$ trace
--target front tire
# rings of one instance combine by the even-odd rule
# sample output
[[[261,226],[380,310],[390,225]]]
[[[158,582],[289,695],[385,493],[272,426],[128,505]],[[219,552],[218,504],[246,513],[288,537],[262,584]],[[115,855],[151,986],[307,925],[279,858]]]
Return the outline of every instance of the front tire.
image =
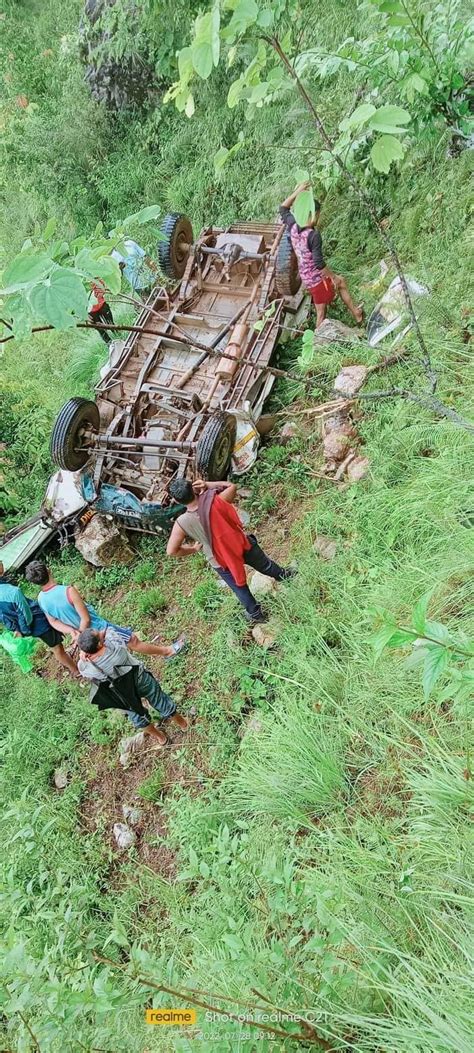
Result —
[[[236,418],[231,414],[222,411],[209,418],[198,441],[196,455],[197,474],[208,481],[219,481],[226,478],[229,470],[236,437],[237,425]]]
[[[99,411],[95,402],[81,398],[73,398],[64,404],[57,417],[52,432],[50,448],[52,460],[57,467],[70,471],[78,471],[83,468],[89,459],[90,454],[83,448],[85,443],[84,433],[86,429],[98,433],[100,425]]]

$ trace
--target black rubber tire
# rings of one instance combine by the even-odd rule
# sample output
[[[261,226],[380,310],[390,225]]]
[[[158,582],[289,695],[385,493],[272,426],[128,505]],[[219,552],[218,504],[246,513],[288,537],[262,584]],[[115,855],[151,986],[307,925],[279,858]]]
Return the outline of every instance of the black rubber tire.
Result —
[[[172,279],[179,279],[183,277],[193,239],[193,230],[190,220],[183,214],[173,213],[165,216],[161,229],[164,240],[160,240],[158,244],[158,257],[160,268],[165,276]]]
[[[205,425],[197,444],[196,457],[197,475],[209,481],[220,481],[226,478],[230,467],[231,459],[236,437],[237,425],[236,418],[231,414],[224,412],[220,412],[209,418]]]
[[[63,405],[56,419],[52,432],[50,450],[53,462],[60,468],[70,471],[78,471],[83,468],[89,459],[88,451],[77,449],[79,434],[80,430],[87,425],[98,433],[100,425],[99,411],[95,402],[81,398],[72,398]]]
[[[282,238],[278,249],[275,272],[275,283],[278,295],[292,297],[298,292],[301,284],[301,280],[299,275],[297,259],[289,235],[286,231]]]

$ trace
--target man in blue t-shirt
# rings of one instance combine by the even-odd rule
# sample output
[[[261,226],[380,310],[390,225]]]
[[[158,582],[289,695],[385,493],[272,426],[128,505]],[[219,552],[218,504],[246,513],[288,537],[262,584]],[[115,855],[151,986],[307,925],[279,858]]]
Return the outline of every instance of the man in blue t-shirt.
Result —
[[[25,597],[19,587],[12,585],[5,573],[4,565],[0,561],[0,620],[6,629],[12,631],[17,637],[34,637],[43,641],[51,650],[58,662],[66,668],[75,677],[79,676],[77,666],[63,646],[63,634],[51,626],[41,609],[38,603]]]

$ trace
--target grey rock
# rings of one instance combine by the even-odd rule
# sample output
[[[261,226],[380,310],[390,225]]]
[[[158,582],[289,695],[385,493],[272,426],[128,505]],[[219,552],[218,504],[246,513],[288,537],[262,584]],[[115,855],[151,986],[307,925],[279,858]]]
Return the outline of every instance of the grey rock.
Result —
[[[278,436],[278,440],[279,444],[284,445],[290,442],[293,438],[297,437],[298,431],[298,425],[294,422],[287,422],[283,427],[280,432]]]
[[[350,436],[341,431],[333,431],[325,435],[323,441],[323,450],[325,459],[336,461],[340,461],[344,459],[350,447]]]
[[[95,515],[82,532],[77,535],[75,541],[76,547],[86,561],[97,567],[109,566],[114,563],[127,563],[134,559],[134,555],[126,540],[111,520],[102,515]]]
[[[118,847],[124,850],[129,848],[136,842],[136,833],[125,823],[115,823],[113,827],[113,835]]]
[[[347,479],[351,482],[356,482],[364,478],[368,471],[369,467],[369,461],[367,457],[360,456],[356,456],[347,467],[346,474]]]
[[[334,383],[334,391],[338,394],[349,397],[355,394],[364,384],[368,374],[368,368],[362,365],[355,365],[342,368]]]
[[[239,737],[242,738],[249,734],[260,734],[263,730],[263,723],[261,717],[257,712],[252,712],[247,719],[241,726],[239,733]]]
[[[329,561],[333,559],[337,552],[337,543],[329,537],[322,535],[318,535],[313,544],[313,550],[323,559]]]
[[[278,583],[273,579],[255,570],[250,579],[250,585],[252,593],[259,598],[275,593],[278,589]]]
[[[135,806],[124,804],[122,808],[122,813],[125,821],[131,826],[137,825],[140,821],[143,815],[143,809]]]
[[[270,649],[275,645],[276,639],[276,631],[265,623],[254,625],[252,632],[252,636],[257,644],[266,650]]]
[[[323,346],[332,344],[357,343],[366,335],[362,329],[351,327],[335,319],[326,318],[314,333],[314,343],[315,347]]]
[[[56,769],[54,773],[53,779],[56,789],[61,790],[65,789],[68,783],[68,775],[64,770],[60,769]]]

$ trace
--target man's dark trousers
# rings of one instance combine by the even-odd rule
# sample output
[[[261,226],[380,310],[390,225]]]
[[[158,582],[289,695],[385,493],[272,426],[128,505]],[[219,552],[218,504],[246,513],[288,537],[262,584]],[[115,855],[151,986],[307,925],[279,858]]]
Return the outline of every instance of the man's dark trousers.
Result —
[[[274,561],[260,548],[254,535],[247,535],[252,547],[244,553],[244,563],[263,574],[278,581],[285,580],[293,576],[293,570],[283,568]],[[264,612],[247,585],[240,586],[236,584],[231,572],[217,567],[217,572],[220,576],[232,590],[246,610],[247,615],[251,621],[260,621],[265,619]]]

